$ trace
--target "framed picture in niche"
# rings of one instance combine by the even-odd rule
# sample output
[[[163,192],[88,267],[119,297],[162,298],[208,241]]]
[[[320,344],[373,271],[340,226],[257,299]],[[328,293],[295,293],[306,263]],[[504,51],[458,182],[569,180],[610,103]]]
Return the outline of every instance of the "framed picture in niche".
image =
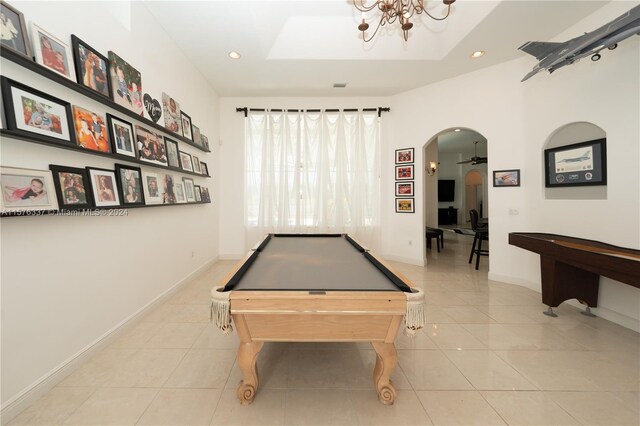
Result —
[[[129,109],[142,116],[143,116],[142,88],[141,75],[138,71],[112,51],[108,51],[108,56],[110,64],[109,69],[110,82],[112,93],[112,98],[116,103]]]
[[[65,77],[74,81],[76,80],[72,57],[72,53],[69,45],[54,36],[35,24],[31,23],[33,45],[36,62]]]
[[[2,76],[1,82],[4,106],[8,130],[19,130],[65,141],[71,141],[71,130],[72,126],[71,109],[69,102],[54,97]]]
[[[95,151],[111,153],[111,147],[106,126],[104,117],[98,114],[74,105],[72,109],[73,114],[76,142],[78,146]]]
[[[0,212],[5,213],[25,211],[58,210],[58,204],[56,198],[52,174],[50,170],[42,170],[8,167],[0,166],[0,187],[2,191],[2,196],[0,199]]]
[[[111,92],[109,74],[109,63],[108,59],[76,36],[72,34],[71,37],[77,79],[78,83],[87,87],[110,99]]]
[[[395,150],[395,163],[398,164],[403,164],[414,163],[414,148],[407,148],[403,149],[399,149]]]
[[[195,195],[194,182],[192,178],[183,178],[183,181],[185,189],[185,195],[187,202],[195,202],[196,200]]]
[[[180,135],[182,135],[182,120],[180,108],[179,104],[175,100],[165,93],[163,91],[162,96],[162,101],[165,125],[166,128],[171,131]]]
[[[511,170],[499,170],[493,171],[493,187],[520,187],[520,169],[513,169]]]
[[[120,206],[120,199],[117,188],[117,182],[115,172],[111,170],[89,167],[87,167],[91,183],[93,200],[96,207],[115,207]]]
[[[156,164],[164,165],[168,164],[167,160],[165,144],[162,136],[139,125],[135,125],[136,142],[138,151],[138,158],[143,161]]]
[[[163,199],[161,191],[161,179],[159,173],[147,172],[146,171],[142,173],[143,179],[143,190],[144,194],[145,204],[149,205],[152,204],[162,204]]]
[[[134,132],[132,124],[107,113],[107,121],[113,152],[131,157],[136,158],[136,146],[134,138]]]
[[[607,181],[606,146],[606,139],[603,138],[545,150],[545,187],[552,187],[606,185]]]
[[[414,166],[412,165],[406,165],[404,166],[396,166],[396,180],[413,180],[414,178]]]
[[[93,208],[90,181],[88,175],[87,170],[83,168],[76,168],[58,165],[50,165],[50,169],[53,175],[53,179],[58,202],[60,209],[74,210],[77,209],[89,209]]]
[[[398,197],[410,197],[414,196],[414,182],[412,181],[410,182],[396,182],[395,185],[395,195]]]
[[[414,198],[396,198],[396,213],[415,213]]]
[[[182,169],[188,171],[193,172],[193,168],[192,159],[191,155],[185,152],[181,151],[179,151],[180,159],[180,164]]]
[[[191,117],[182,111],[180,111],[181,121],[182,135],[186,138],[190,140],[193,140],[192,126],[191,121]]]
[[[140,168],[121,164],[115,164],[116,175],[119,183],[118,189],[120,197],[124,206],[131,205],[144,205],[145,203],[142,185],[142,173]]]
[[[2,31],[1,43],[1,47],[11,50],[31,59],[31,51],[29,43],[27,26],[26,26],[23,14],[4,1],[0,1],[0,27]]]
[[[177,142],[165,137],[166,151],[167,160],[170,167],[180,168],[179,152],[178,148],[178,144]]]

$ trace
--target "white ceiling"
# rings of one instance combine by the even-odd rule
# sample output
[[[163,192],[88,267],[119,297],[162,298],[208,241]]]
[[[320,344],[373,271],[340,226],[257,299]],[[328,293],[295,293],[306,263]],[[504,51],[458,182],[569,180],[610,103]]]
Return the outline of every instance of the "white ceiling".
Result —
[[[581,1],[459,0],[454,4],[450,17],[441,23],[420,15],[413,18],[415,25],[406,44],[397,28],[381,30],[371,43],[362,43],[357,26],[362,15],[356,12],[350,0],[274,0],[166,1],[144,0],[147,8],[183,52],[208,80],[220,96],[387,96],[526,55],[516,49],[528,40],[547,41],[603,5],[607,1]],[[444,10],[441,1],[427,1],[429,11],[437,15]],[[488,53],[480,59],[472,60],[468,57],[474,50],[484,50]],[[243,59],[231,60],[227,54],[233,50],[240,52]],[[345,89],[333,89],[333,83],[349,83]]]

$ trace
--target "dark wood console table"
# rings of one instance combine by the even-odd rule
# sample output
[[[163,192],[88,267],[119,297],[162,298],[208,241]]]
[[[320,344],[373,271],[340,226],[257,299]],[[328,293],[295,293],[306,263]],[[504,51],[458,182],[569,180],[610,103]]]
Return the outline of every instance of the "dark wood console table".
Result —
[[[556,316],[553,312],[552,308],[567,300],[575,298],[588,306],[584,314],[590,314],[590,307],[597,307],[600,274],[640,289],[640,250],[619,247],[596,241],[552,234],[536,233],[509,233],[509,244],[540,254],[541,268],[542,300],[549,308],[545,313],[551,316]]]
[[[448,207],[450,208],[438,208],[438,225],[457,225],[458,223],[457,217],[458,213],[458,208]]]

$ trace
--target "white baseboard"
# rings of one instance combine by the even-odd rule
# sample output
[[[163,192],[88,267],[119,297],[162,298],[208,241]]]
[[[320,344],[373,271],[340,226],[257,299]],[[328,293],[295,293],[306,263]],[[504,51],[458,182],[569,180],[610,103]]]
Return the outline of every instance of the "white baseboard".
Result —
[[[397,256],[387,254],[383,254],[382,257],[385,260],[393,261],[419,266],[425,266],[424,259],[418,259],[408,258]]]
[[[640,333],[640,320],[620,313],[604,307],[591,308],[593,314],[599,317],[615,323],[624,327]],[[519,278],[502,275],[494,274],[490,272],[487,276],[490,280],[513,284],[528,288],[536,292],[541,293],[541,288],[540,284]],[[585,306],[580,304],[577,300],[574,299],[564,302],[581,310],[585,310]]]
[[[113,342],[118,337],[138,323],[147,312],[161,304],[197,275],[220,259],[216,256],[198,268],[134,313],[76,353],[37,380],[17,395],[5,402],[0,410],[0,422],[4,425],[58,384],[66,377],[78,368],[82,363]]]

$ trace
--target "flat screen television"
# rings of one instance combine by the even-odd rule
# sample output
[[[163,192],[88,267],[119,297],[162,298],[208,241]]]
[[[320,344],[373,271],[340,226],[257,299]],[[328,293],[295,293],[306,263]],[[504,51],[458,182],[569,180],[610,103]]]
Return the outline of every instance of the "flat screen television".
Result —
[[[455,201],[455,180],[438,180],[438,202],[451,202]]]

